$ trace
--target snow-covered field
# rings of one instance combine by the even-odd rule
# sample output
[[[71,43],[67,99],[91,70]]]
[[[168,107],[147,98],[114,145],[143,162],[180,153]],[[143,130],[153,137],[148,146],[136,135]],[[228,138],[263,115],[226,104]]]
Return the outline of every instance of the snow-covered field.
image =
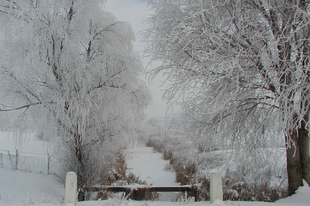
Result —
[[[63,197],[64,191],[64,187],[54,176],[35,173],[31,173],[8,169],[0,168],[0,205],[29,205],[45,203],[47,202],[52,204],[61,202]]]
[[[15,152],[16,149],[20,150],[20,152],[28,153],[36,155],[42,155],[47,154],[50,149],[50,143],[46,141],[40,141],[37,136],[36,133],[30,132],[21,134],[16,132],[0,131],[0,140],[1,142],[0,147],[0,151],[6,150],[11,152]]]
[[[52,175],[48,175],[37,173],[32,173],[24,172],[8,169],[0,168],[0,206],[38,205],[50,206],[57,205],[62,205],[62,201],[64,193],[64,188],[62,184],[58,182],[57,178]],[[128,150],[128,154],[132,154],[128,161],[128,166],[133,173],[140,176],[141,180],[147,180],[149,184],[158,185],[178,185],[174,181],[174,173],[165,171],[163,168],[167,162],[161,159],[161,154],[155,153],[152,152],[151,148],[140,147]],[[173,206],[190,204],[196,206],[211,205],[211,202],[194,202],[187,200],[177,202],[167,201],[136,201],[117,199],[110,199],[103,201],[93,201],[79,202],[77,206]],[[229,201],[213,203],[212,205],[239,206],[310,206],[310,188],[306,186],[299,189],[296,195],[278,201],[274,203],[254,202],[233,202]],[[4,146],[3,134],[0,138],[1,148],[5,147]],[[33,147],[32,153],[33,151],[43,149],[40,147]],[[29,140],[28,144],[32,145],[31,140]]]
[[[42,140],[38,138],[36,133],[30,132],[21,134],[14,132],[0,131],[0,167],[11,169],[16,169],[16,164],[17,162],[17,169],[22,171],[47,174],[50,173],[56,173],[56,168],[57,162],[54,158],[57,153],[58,149],[54,147],[54,143]],[[16,153],[18,153],[18,160],[16,161]]]

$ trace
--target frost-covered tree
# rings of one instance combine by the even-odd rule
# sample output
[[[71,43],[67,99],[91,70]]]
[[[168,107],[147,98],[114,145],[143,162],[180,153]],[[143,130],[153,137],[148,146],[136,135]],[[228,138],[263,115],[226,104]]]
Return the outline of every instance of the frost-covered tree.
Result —
[[[310,81],[310,47],[310,2],[303,0],[179,0],[149,0],[150,5],[154,11],[154,15],[150,19],[151,26],[146,33],[146,37],[149,41],[150,45],[147,50],[154,61],[159,60],[163,62],[161,66],[151,72],[155,75],[161,71],[171,83],[165,94],[168,99],[180,99],[184,110],[189,111],[197,129],[203,130],[212,128],[216,135],[227,134],[235,138],[250,135],[254,138],[259,138],[265,135],[267,131],[279,131],[284,136],[287,148],[287,167],[289,182],[289,194],[293,194],[297,188],[303,184],[302,178],[310,183],[309,139]]]
[[[135,134],[135,128],[144,115],[143,110],[149,102],[150,96],[145,84],[139,78],[142,66],[138,55],[133,52],[132,43],[134,36],[131,26],[127,23],[118,21],[113,15],[102,10],[103,1],[99,0],[0,0],[1,34],[1,55],[0,59],[1,97],[0,111],[21,110],[45,114],[49,119],[53,118],[57,123],[60,136],[64,137],[76,162],[73,169],[79,174],[79,188],[86,187],[88,183],[83,179],[89,172],[87,166],[89,159],[95,158],[89,154],[96,149],[100,149],[102,144],[106,142],[114,142],[112,138],[129,138]]]

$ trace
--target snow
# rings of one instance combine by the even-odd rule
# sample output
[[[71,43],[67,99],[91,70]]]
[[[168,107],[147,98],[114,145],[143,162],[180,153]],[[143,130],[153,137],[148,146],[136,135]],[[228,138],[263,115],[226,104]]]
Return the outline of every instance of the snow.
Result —
[[[45,155],[49,149],[48,146],[49,146],[49,142],[45,141],[39,141],[37,137],[36,138],[36,133],[32,133],[32,132],[20,134],[14,132],[0,131],[0,141],[1,139],[0,151],[4,151],[4,150],[12,152],[16,153],[15,152],[17,148],[20,152],[36,155]]]
[[[64,186],[59,182],[55,176],[36,173],[31,173],[1,168],[0,169],[0,206],[23,206],[27,205],[46,206],[58,206],[62,205],[64,194]],[[305,186],[300,188],[295,195],[278,201],[274,203],[256,202],[240,202],[224,201],[224,202],[217,200],[211,204],[209,201],[203,202],[193,202],[188,198],[178,202],[166,201],[138,201],[118,199],[112,199],[106,200],[78,202],[76,206],[169,206],[186,205],[201,206],[205,205],[216,206],[310,206],[310,187],[305,184]],[[169,162],[161,159],[161,154],[153,152],[151,148],[141,147],[137,147],[127,151],[130,156],[127,162],[131,172],[141,177],[141,180],[147,180],[148,183],[157,186],[175,186],[179,184],[174,182],[175,178],[175,174],[169,171],[164,171],[164,166]],[[33,147],[33,152],[36,153],[42,148],[38,147],[38,148]],[[29,140],[28,144],[32,146],[32,140],[35,142],[35,139]],[[2,143],[3,137],[1,140],[1,148],[6,149]]]
[[[54,176],[35,173],[28,173],[0,168],[0,206],[22,206],[26,205],[51,206],[61,205],[64,189],[62,185],[58,182]],[[168,206],[187,205],[200,206],[204,205],[221,206],[309,206],[310,200],[310,186],[304,186],[298,190],[296,195],[280,200],[275,203],[253,202],[238,202],[226,201],[222,202],[217,200],[212,205],[209,201],[205,202],[191,202],[186,200],[182,202],[160,201],[140,201],[113,199],[102,201],[92,201],[78,202],[76,206]]]
[[[49,173],[56,173],[55,168],[51,165],[59,164],[55,158],[55,154],[57,154],[59,148],[55,147],[55,143],[51,141],[50,142],[41,140],[38,138],[36,133],[32,132],[26,132],[21,134],[14,132],[4,131],[0,131],[0,167],[11,169],[16,169],[16,153],[18,150],[18,170],[29,172],[34,172],[47,174]],[[53,169],[48,170],[48,165]],[[54,138],[55,141],[57,138]]]
[[[57,181],[55,176],[36,173],[30,173],[18,171],[14,171],[9,169],[0,168],[0,205],[14,205],[25,204],[23,205],[32,204],[37,204],[46,202],[53,203],[60,203],[62,199],[64,191],[64,185]]]
[[[303,185],[304,183],[304,187],[302,187],[297,190],[295,195],[288,197],[284,199],[281,199],[276,202],[280,203],[289,203],[293,205],[293,204],[298,203],[307,203],[305,204],[310,205],[310,188],[306,182],[304,180]]]
[[[139,147],[127,150],[130,157],[127,161],[127,165],[129,169],[129,171],[138,176],[139,176],[142,181],[145,181],[151,185],[156,186],[179,186],[180,184],[175,182],[175,173],[168,171],[164,171],[164,167],[170,162],[162,159],[162,154],[153,152],[152,147]]]

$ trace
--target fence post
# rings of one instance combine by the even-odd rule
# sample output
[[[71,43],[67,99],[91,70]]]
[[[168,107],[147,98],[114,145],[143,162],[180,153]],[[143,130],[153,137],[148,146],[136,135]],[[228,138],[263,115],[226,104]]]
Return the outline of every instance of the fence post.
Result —
[[[16,149],[16,163],[15,161],[16,165],[16,170],[18,170],[18,158],[19,154],[18,153],[18,149]]]
[[[48,152],[47,154],[47,173],[49,176],[50,172],[50,156]]]
[[[68,172],[66,175],[65,192],[65,199],[64,201],[65,205],[70,204],[76,205],[77,201],[77,174],[74,172]]]
[[[219,200],[223,201],[223,193],[222,180],[221,173],[213,173],[211,174],[210,189],[210,199],[212,204],[215,200]]]

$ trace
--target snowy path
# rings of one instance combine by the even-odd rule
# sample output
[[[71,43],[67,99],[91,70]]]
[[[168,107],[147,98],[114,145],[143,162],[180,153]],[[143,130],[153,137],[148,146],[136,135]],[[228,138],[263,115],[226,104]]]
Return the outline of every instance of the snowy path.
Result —
[[[164,167],[170,162],[162,159],[162,153],[154,153],[151,147],[140,147],[136,148],[127,150],[129,157],[127,161],[127,165],[129,169],[129,171],[140,177],[142,181],[146,180],[150,184],[154,186],[179,186],[179,183],[175,183],[175,173],[170,171],[164,171]]]

